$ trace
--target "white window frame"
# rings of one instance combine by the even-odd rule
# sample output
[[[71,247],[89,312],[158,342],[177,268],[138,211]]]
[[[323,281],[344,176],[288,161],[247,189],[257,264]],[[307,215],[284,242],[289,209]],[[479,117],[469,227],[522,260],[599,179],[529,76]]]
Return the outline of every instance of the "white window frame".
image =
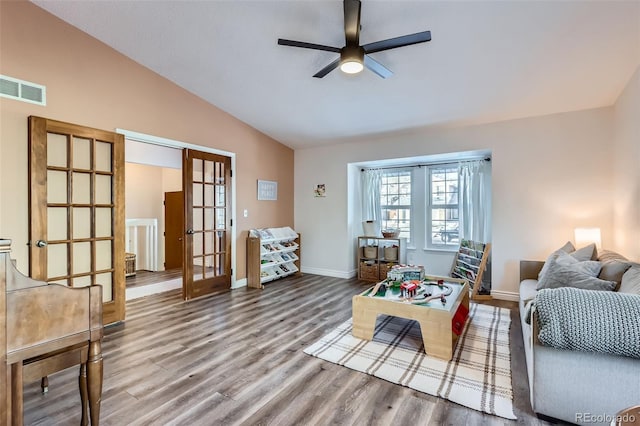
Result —
[[[395,205],[392,207],[409,211],[409,229],[408,231],[409,235],[403,234],[400,235],[401,238],[407,238],[407,242],[410,244],[413,240],[414,216],[414,202],[415,198],[414,184],[415,178],[413,168],[392,168],[394,169],[383,170],[383,175],[382,179],[384,179],[384,175],[407,173],[409,174],[410,182],[410,203],[407,205]],[[381,229],[385,228],[383,223],[385,214],[385,206],[388,206],[382,203],[382,197],[383,193],[382,186],[380,191],[381,201],[382,216],[380,221]]]
[[[442,242],[438,243],[432,241],[432,235],[433,221],[432,212],[433,208],[449,208],[456,207],[458,210],[458,229],[460,229],[460,209],[459,205],[460,197],[460,185],[459,174],[458,177],[458,184],[457,189],[458,191],[456,204],[441,204],[436,205],[432,204],[432,175],[435,171],[458,168],[458,164],[443,164],[439,165],[427,166],[427,173],[425,174],[426,184],[425,216],[427,220],[425,226],[425,249],[431,249],[447,251],[455,251],[459,248],[460,235],[454,243],[450,243]]]

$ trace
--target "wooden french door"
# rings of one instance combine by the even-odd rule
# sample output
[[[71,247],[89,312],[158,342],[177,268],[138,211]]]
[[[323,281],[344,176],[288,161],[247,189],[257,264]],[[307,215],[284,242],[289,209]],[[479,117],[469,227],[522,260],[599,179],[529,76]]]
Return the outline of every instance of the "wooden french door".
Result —
[[[185,225],[183,283],[183,298],[187,300],[231,287],[231,161],[229,157],[187,149],[183,153],[183,176],[185,200]]]
[[[108,324],[124,320],[125,309],[124,188],[124,136],[119,134],[33,116],[29,120],[29,177],[30,199],[29,214],[30,276],[37,280],[77,287],[101,284],[103,291],[103,323]]]

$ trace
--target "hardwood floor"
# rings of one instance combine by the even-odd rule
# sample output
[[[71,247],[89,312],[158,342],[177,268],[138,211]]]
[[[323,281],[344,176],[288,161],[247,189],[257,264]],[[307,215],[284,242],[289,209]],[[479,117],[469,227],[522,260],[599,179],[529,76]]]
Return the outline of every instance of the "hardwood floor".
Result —
[[[135,275],[130,276],[126,278],[126,287],[128,288],[139,287],[154,284],[179,278],[182,278],[182,268],[154,272],[143,270],[138,270]]]
[[[257,425],[466,425],[541,425],[550,424],[535,418],[529,405],[525,362],[516,303],[497,301],[492,303],[512,309],[512,361],[515,413],[519,420],[511,421],[488,415],[306,355],[302,350],[351,316],[351,297],[372,284],[363,282],[306,274],[269,283],[264,290],[242,288],[187,302],[181,300],[180,291],[172,291],[126,302],[126,323],[105,329],[103,349],[105,367],[101,419],[101,425],[220,425],[234,424]],[[49,394],[40,394],[39,383],[25,384],[25,425],[77,425],[81,421],[76,368],[49,377]]]

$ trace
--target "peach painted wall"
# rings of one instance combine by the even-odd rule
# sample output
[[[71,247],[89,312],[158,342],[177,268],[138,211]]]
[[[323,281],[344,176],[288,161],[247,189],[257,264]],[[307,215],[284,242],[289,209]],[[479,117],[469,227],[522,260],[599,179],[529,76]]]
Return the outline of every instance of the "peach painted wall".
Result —
[[[27,139],[27,116],[35,115],[111,131],[121,128],[236,153],[236,169],[237,237],[236,278],[246,277],[245,242],[248,228],[271,226],[293,226],[293,151],[228,114],[136,63],[100,42],[26,1],[0,1],[0,73],[44,85],[47,89],[47,107],[0,98],[0,236],[13,240],[13,256],[22,272],[28,271],[28,254],[26,246],[28,236]],[[257,201],[257,179],[277,180],[279,193],[277,202]],[[249,216],[245,219],[241,213],[248,208]]]

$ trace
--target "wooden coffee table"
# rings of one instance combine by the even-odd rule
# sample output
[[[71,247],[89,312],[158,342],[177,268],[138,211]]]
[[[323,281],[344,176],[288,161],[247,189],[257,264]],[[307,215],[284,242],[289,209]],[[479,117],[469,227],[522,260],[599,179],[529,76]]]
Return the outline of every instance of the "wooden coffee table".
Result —
[[[358,295],[354,296],[352,300],[353,318],[353,337],[372,341],[376,324],[377,315],[383,314],[415,320],[419,323],[426,354],[435,357],[451,361],[458,337],[452,330],[452,319],[462,304],[468,312],[469,304],[469,288],[466,280],[444,277],[428,276],[425,280],[430,281],[444,280],[446,285],[452,287],[452,294],[446,297],[446,304],[442,303],[439,299],[430,301],[424,304],[413,304],[399,300],[397,296],[388,292],[386,296],[368,296],[373,291],[373,287]],[[434,289],[434,294],[440,290]]]

